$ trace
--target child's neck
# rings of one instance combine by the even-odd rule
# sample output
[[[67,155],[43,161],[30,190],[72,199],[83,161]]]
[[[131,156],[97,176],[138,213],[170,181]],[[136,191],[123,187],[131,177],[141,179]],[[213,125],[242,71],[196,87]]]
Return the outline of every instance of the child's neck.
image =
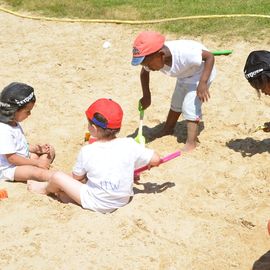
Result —
[[[16,127],[18,123],[15,121],[10,121],[8,124],[13,127]]]
[[[164,60],[165,65],[169,66],[170,68],[172,65],[172,55],[168,47],[166,46],[164,46],[163,50],[164,54],[164,58],[165,62]]]
[[[108,142],[113,140],[117,138],[116,137],[110,138],[104,138],[100,137],[102,138],[96,138],[96,141],[101,142]]]

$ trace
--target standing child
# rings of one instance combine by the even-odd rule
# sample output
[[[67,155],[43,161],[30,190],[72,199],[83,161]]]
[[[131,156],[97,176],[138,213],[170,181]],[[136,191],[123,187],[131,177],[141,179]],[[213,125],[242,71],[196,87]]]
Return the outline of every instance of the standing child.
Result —
[[[257,50],[259,51],[254,51],[250,53],[246,61],[244,69],[245,78],[246,78],[252,87],[256,89],[260,96],[261,92],[265,94],[266,95],[270,95],[270,53],[269,51],[261,50]],[[266,132],[270,132],[270,122],[266,122],[264,125],[265,127],[263,130]]]
[[[111,212],[127,204],[133,195],[133,186],[134,170],[139,167],[147,165],[152,166],[158,166],[160,162],[160,158],[153,150],[147,149],[137,143],[131,138],[116,138],[116,134],[120,131],[123,114],[123,112],[119,104],[109,99],[102,99],[96,101],[87,109],[86,114],[89,123],[88,128],[91,134],[97,139],[94,143],[83,146],[78,155],[77,160],[72,173],[72,177],[62,172],[56,172],[51,178],[48,183],[39,183],[35,181],[28,181],[28,189],[34,192],[44,194],[54,194],[58,196],[60,200],[67,202],[74,201],[84,208],[103,213]]]
[[[47,181],[52,173],[48,169],[55,156],[53,147],[47,144],[28,145],[27,141],[20,123],[30,115],[36,100],[33,88],[27,84],[14,82],[5,87],[2,91],[0,97],[0,179],[15,181],[26,181],[30,179],[33,179],[41,181]]]
[[[210,98],[209,87],[215,76],[214,61],[214,56],[201,44],[197,42],[189,40],[182,40],[166,41],[164,36],[156,32],[146,31],[139,34],[136,38],[133,45],[133,54],[132,65],[142,65],[140,76],[142,88],[143,96],[140,101],[144,110],[151,105],[151,94],[149,86],[150,79],[149,75],[150,71],[160,71],[165,74],[177,78],[175,89],[171,101],[171,107],[169,111],[165,125],[160,135],[161,136],[172,134],[177,121],[181,113],[187,122],[187,138],[185,146],[183,150],[190,151],[196,147],[198,134],[198,128],[199,122],[202,118],[201,105]]]

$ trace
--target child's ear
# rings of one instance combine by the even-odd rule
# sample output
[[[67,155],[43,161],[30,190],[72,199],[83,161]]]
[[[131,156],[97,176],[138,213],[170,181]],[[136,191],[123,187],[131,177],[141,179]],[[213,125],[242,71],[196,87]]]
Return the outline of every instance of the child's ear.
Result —
[[[165,51],[164,53],[163,49],[161,49],[157,52],[162,56],[165,55]]]
[[[159,53],[160,58],[162,58],[165,62],[165,56],[166,56],[164,51],[162,50],[160,50]]]
[[[98,127],[95,125],[92,125],[95,132],[96,134],[98,130]]]

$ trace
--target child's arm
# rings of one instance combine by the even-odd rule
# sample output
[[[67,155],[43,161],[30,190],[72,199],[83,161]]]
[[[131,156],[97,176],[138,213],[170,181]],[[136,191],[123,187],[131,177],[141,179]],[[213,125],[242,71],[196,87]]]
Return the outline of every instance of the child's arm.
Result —
[[[29,159],[16,154],[17,153],[12,153],[14,154],[7,154],[5,155],[9,163],[10,163],[16,166],[28,165],[35,166],[41,168],[48,169],[49,167],[49,166],[48,162],[44,159]]]
[[[159,155],[155,152],[154,152],[152,157],[148,164],[145,166],[148,166],[149,171],[151,168],[152,167],[159,166],[159,165],[161,161],[161,159]],[[137,183],[139,182],[140,178],[140,174],[135,171],[134,176],[134,182]]]
[[[85,182],[86,176],[86,175],[79,176],[73,173],[72,172],[72,177],[76,180],[81,182]]]
[[[201,101],[202,102],[208,101],[209,97],[210,99],[210,94],[208,88],[207,83],[212,71],[214,63],[214,56],[211,52],[203,50],[202,51],[202,60],[205,62],[203,71],[200,79],[199,84],[197,88],[197,94],[199,98]]]
[[[141,104],[143,108],[143,109],[147,109],[151,104],[151,94],[149,86],[150,79],[149,72],[144,69],[144,67],[142,67],[140,75],[141,85],[143,93],[143,97],[140,100]]]
[[[159,155],[155,152],[154,153],[149,163],[148,164],[149,169],[152,167],[159,166],[159,165],[161,161],[161,159]]]

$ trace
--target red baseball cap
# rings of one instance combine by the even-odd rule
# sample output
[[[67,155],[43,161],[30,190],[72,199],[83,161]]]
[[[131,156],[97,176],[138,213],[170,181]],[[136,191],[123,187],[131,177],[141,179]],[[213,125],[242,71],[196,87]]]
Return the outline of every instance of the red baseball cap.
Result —
[[[97,100],[96,100],[85,112],[88,119],[90,120],[96,125],[102,128],[118,129],[121,128],[121,124],[123,116],[123,111],[119,104],[110,99],[102,98]],[[93,114],[98,113],[102,115],[107,121],[107,123],[104,123],[95,118]]]
[[[146,32],[141,32],[136,38],[133,44],[133,56],[131,64],[133,65],[137,65],[141,64],[145,57],[146,56],[158,51],[159,50],[163,47],[165,40],[165,36],[164,36],[157,32],[149,31],[144,31]]]

